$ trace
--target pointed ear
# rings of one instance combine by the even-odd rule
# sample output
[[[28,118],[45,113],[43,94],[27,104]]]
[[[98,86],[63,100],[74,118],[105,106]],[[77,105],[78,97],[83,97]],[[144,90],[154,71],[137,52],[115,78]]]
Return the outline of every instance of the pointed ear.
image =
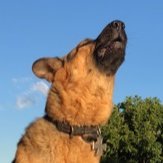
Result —
[[[33,72],[37,77],[46,79],[47,80],[50,82],[52,82],[54,78],[55,72],[63,66],[63,60],[59,58],[42,58],[37,60],[33,63],[33,64],[32,68]]]

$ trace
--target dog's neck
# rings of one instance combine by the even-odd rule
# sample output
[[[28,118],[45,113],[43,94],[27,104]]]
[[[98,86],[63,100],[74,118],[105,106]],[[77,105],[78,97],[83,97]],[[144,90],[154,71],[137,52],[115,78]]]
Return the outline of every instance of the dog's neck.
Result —
[[[103,124],[107,121],[111,114],[113,106],[112,104],[112,100],[114,83],[114,77],[103,77],[104,79],[103,80],[100,74],[99,76],[91,78],[88,78],[81,80],[77,83],[69,83],[66,86],[56,82],[51,88],[47,99],[46,108],[46,114],[53,118],[60,121],[65,121],[72,125],[86,125],[91,126],[91,125],[95,126],[98,125]]]
[[[97,155],[101,157],[106,149],[106,144],[103,144],[103,139],[101,135],[101,131],[99,127],[100,126],[82,126],[70,125],[69,123],[65,122],[63,122],[56,120],[53,119],[47,115],[45,115],[44,118],[46,120],[50,123],[52,123],[57,129],[59,131],[68,135],[70,135],[69,136],[71,140],[74,136],[78,136],[82,138],[85,142],[90,144],[91,148],[95,153],[95,155]]]

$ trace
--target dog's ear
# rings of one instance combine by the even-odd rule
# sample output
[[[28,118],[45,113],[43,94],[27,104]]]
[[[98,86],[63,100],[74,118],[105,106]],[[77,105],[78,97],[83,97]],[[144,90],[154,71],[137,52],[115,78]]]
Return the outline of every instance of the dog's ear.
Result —
[[[32,70],[33,72],[37,77],[46,79],[47,80],[50,82],[52,82],[54,78],[54,76],[57,70],[60,69],[63,65],[63,60],[59,58],[42,58],[37,60],[33,63]]]

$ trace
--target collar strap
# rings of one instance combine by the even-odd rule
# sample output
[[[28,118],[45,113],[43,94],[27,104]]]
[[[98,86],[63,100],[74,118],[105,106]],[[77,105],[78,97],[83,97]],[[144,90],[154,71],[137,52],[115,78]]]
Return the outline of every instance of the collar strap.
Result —
[[[71,136],[78,136],[89,135],[93,135],[95,137],[99,136],[100,134],[101,136],[101,131],[99,127],[100,126],[90,126],[82,125],[84,126],[70,125],[70,124],[66,122],[62,122],[57,120],[54,120],[47,115],[44,118],[48,121],[54,124],[59,131],[69,134]]]
[[[45,118],[45,119],[54,125],[55,125],[58,130],[67,134],[69,134],[70,138],[72,138],[74,136],[81,136],[84,141],[91,144],[91,149],[95,151],[95,155],[103,156],[102,155],[105,150],[106,152],[106,144],[103,144],[103,139],[101,135],[101,131],[99,127],[100,126],[89,126],[83,125],[85,126],[70,125],[69,123],[63,122],[56,120],[54,120],[47,115],[43,117]]]

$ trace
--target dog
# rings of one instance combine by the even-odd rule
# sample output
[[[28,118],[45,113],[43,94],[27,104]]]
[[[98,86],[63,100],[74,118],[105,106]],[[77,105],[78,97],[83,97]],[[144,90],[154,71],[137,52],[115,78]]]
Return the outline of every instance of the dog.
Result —
[[[45,79],[51,83],[51,87],[48,94],[45,110],[45,115],[29,125],[25,133],[19,141],[14,162],[15,163],[99,163],[105,146],[102,143],[102,138],[99,126],[105,124],[111,115],[113,107],[112,101],[115,75],[118,69],[125,59],[125,52],[127,41],[127,36],[125,30],[125,25],[122,21],[116,20],[107,25],[96,39],[87,39],[79,43],[72,51],[62,58],[54,57],[56,58],[43,58],[39,59],[33,63],[32,70],[37,77]]]

